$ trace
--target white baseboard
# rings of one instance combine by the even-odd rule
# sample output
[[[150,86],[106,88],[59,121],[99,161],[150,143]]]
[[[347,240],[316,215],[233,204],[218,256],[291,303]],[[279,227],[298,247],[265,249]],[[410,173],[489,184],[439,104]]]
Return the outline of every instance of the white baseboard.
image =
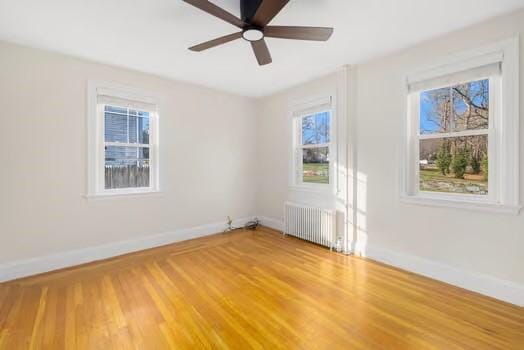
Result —
[[[129,253],[222,232],[227,226],[223,223],[215,223],[196,227],[158,234],[92,247],[7,263],[0,264],[0,282],[6,281],[64,268],[113,257]],[[437,262],[414,256],[403,254],[380,248],[367,246],[366,251],[367,257],[384,263],[473,291],[520,306],[524,306],[524,286],[519,284],[485,275],[462,270]],[[262,225],[279,231],[283,230],[284,225],[282,221],[262,216],[258,218]],[[234,221],[233,226],[240,226],[253,218],[247,218]]]
[[[257,218],[259,218],[261,225],[265,226],[278,231],[283,231],[284,227],[284,223],[282,221],[267,217],[261,216]]]
[[[133,239],[97,246],[80,249],[44,256],[23,260],[0,264],[0,282],[6,281],[29,276],[86,263],[109,258],[129,253],[165,245],[177,242],[219,233],[224,231],[227,227],[225,223],[214,223],[191,228],[176,230],[176,231],[139,237]],[[241,226],[253,218],[247,218],[233,221],[233,226]]]
[[[469,290],[504,301],[520,306],[524,306],[524,286],[516,283],[500,279],[487,275],[461,270],[448,265],[419,257],[403,254],[380,248],[368,246],[365,250],[367,257],[384,263],[393,266],[428,277],[438,280]],[[259,216],[262,225],[281,231],[283,230],[284,224],[282,221],[272,218]]]
[[[504,301],[523,307],[524,305],[524,286],[516,283],[496,278],[491,276],[463,270],[441,263],[415,256],[403,254],[380,248],[372,247],[366,247],[366,256],[371,259],[409,271],[454,285],[469,290]]]

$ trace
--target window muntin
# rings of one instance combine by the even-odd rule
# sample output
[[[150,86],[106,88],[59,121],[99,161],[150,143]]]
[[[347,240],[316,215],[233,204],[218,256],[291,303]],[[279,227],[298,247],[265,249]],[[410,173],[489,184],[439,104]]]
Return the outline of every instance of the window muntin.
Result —
[[[297,129],[299,132],[298,139],[298,146],[296,150],[297,174],[296,185],[323,186],[331,184],[330,178],[331,172],[330,170],[331,166],[330,159],[332,152],[331,148],[332,134],[332,120],[331,111],[326,110],[313,113],[308,113],[297,118]]]
[[[151,184],[150,135],[150,122],[151,112],[138,110],[126,107],[105,104],[103,107],[104,129],[104,190],[149,188]]]
[[[459,195],[474,195],[485,197],[489,194],[490,114],[490,82],[497,77],[469,81],[445,87],[416,93],[419,100],[418,122],[418,191],[423,192]]]

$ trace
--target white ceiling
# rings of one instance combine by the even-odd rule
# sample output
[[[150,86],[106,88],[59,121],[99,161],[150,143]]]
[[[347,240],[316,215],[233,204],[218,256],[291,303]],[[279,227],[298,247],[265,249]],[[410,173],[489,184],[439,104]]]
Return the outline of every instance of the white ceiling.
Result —
[[[236,28],[179,0],[0,0],[0,39],[59,52],[167,77],[191,82],[248,96],[263,96],[332,71],[343,64],[360,62],[416,43],[468,25],[524,6],[523,0],[292,0],[271,24],[292,25],[333,26],[336,32],[328,43],[267,39],[273,58],[273,64],[259,68],[247,41],[239,40],[198,54],[186,49],[195,44],[235,32]],[[234,14],[239,14],[239,0],[212,0]]]

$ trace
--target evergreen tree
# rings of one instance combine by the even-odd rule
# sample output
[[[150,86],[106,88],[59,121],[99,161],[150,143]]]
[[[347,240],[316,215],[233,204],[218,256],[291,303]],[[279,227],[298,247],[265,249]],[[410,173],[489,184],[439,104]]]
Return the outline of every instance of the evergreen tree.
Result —
[[[441,145],[436,158],[436,164],[439,170],[441,171],[442,175],[446,175],[449,173],[449,169],[452,159],[452,158],[449,147],[449,143],[445,141]]]
[[[468,163],[467,160],[467,155],[465,151],[458,151],[453,157],[453,159],[451,163],[451,167],[455,178],[463,179],[465,174]]]

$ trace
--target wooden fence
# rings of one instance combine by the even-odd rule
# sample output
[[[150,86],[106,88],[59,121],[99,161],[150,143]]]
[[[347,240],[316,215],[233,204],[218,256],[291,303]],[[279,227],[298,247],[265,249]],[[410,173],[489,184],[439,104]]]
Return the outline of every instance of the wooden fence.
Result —
[[[105,168],[105,189],[131,188],[144,187],[149,187],[150,170],[149,165],[107,165]]]

